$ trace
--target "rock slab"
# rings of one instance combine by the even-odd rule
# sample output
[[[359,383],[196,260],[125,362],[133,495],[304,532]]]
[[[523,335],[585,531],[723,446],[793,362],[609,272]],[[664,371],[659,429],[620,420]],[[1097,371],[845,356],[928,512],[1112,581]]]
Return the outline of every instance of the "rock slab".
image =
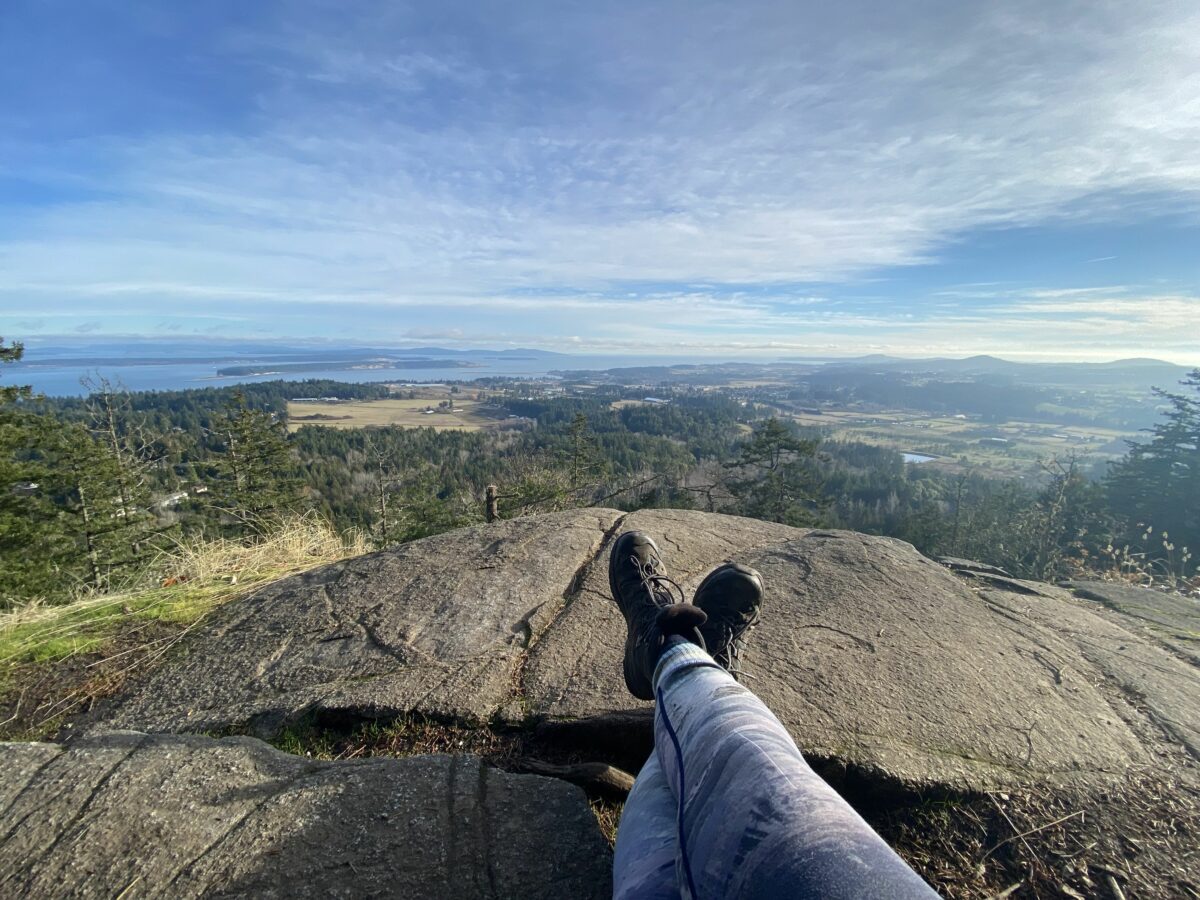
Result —
[[[1195,664],[1200,665],[1200,600],[1178,593],[1160,591],[1138,586],[1112,582],[1079,580],[1068,582],[1064,585],[1079,597],[1093,601],[1120,615],[1119,620],[1127,624],[1131,621],[1144,633],[1156,638],[1173,651]]]
[[[625,626],[607,588],[608,553],[615,533],[638,528],[655,536],[672,575],[690,592],[713,567],[730,558],[761,570],[768,588],[763,617],[746,657],[747,683],[770,706],[805,752],[915,787],[976,790],[1103,779],[1152,765],[1166,751],[1196,755],[1200,740],[1200,668],[1141,626],[1147,622],[1074,595],[1063,588],[934,563],[901,541],[841,531],[803,530],[755,520],[678,510],[617,511],[592,508],[452,532],[286,580],[224,608],[189,638],[183,652],[119,699],[105,726],[172,732],[230,729],[269,733],[300,715],[384,718],[411,712],[467,723],[560,727],[629,743],[644,739],[649,708],[625,692],[619,662]]]
[[[379,718],[415,713],[480,725],[512,697],[512,684],[528,644],[559,611],[579,569],[593,559],[620,513],[612,510],[582,510],[455,531],[284,579],[215,612],[172,663],[161,668],[120,703],[107,725],[144,731],[194,732],[236,730],[270,738],[286,723],[309,713]]]
[[[329,898],[389,897],[436,900],[452,897],[535,898],[610,898],[612,857],[580,789],[554,779],[500,772],[469,756],[431,756],[330,763],[289,756],[251,738],[212,738],[115,732],[81,739],[66,747],[48,744],[0,744],[0,896],[18,898],[69,897],[202,897]]]

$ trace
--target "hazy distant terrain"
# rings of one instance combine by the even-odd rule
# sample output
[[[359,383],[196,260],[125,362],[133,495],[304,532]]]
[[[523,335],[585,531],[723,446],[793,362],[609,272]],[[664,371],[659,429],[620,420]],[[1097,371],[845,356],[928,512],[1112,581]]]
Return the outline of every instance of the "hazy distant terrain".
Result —
[[[183,340],[176,344],[156,339],[123,341],[120,353],[111,343],[83,340],[34,343],[26,348],[25,358],[3,373],[10,383],[26,383],[51,396],[79,395],[81,377],[96,372],[136,390],[168,390],[271,379],[321,378],[360,381],[440,381],[452,379],[563,377],[617,384],[686,384],[711,387],[771,384],[809,392],[812,398],[844,399],[851,392],[855,401],[912,409],[1013,417],[1048,422],[1095,422],[1118,428],[1142,428],[1154,418],[1143,402],[1152,387],[1176,384],[1187,368],[1153,359],[1133,359],[1104,363],[1018,363],[986,356],[957,359],[903,359],[878,355],[855,358],[793,359],[707,363],[668,358],[579,356],[535,349],[459,350],[440,347],[397,348],[273,342]]]

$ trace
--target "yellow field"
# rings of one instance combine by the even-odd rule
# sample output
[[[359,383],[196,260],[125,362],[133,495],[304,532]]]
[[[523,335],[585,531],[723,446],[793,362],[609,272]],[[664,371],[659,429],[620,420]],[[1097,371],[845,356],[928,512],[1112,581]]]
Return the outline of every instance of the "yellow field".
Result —
[[[391,399],[368,401],[324,402],[288,402],[289,429],[293,431],[306,425],[317,425],[339,428],[356,428],[370,426],[430,427],[440,431],[452,430],[475,431],[494,425],[498,420],[481,410],[482,404],[474,400],[456,400],[453,413],[438,409],[439,400],[449,396],[443,393],[438,397],[421,397],[414,399]],[[426,413],[426,408],[433,408],[436,412]]]

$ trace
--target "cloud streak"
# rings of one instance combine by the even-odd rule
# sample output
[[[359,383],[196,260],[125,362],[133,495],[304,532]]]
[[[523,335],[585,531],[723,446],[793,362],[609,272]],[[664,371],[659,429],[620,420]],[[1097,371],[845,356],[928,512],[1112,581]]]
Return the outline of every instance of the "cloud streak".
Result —
[[[1023,347],[1017,331],[1048,315],[1077,316],[1078,353],[1099,348],[1095,307],[957,295],[964,316],[933,321],[919,297],[882,315],[840,294],[806,305],[820,283],[862,287],[888,268],[931,265],[971,230],[1078,221],[1124,221],[1126,195],[1194,213],[1200,194],[1200,17],[1191,4],[1064,3],[968,4],[937,2],[902,8],[892,4],[752,4],[749,8],[673,3],[576,8],[529,3],[494,11],[464,4],[457,17],[381,6],[339,16],[336,29],[320,4],[216,30],[192,50],[209,64],[239,72],[248,110],[200,132],[183,120],[148,128],[108,126],[82,149],[29,128],[0,144],[9,172],[32,172],[76,199],[25,206],[0,222],[0,323],[27,297],[50,297],[90,322],[102,313],[193,316],[210,307],[264,321],[301,306],[309,329],[342,327],[337,309],[420,311],[412,332],[460,329],[455,310],[476,310],[480,329],[526,332],[545,344],[572,335],[587,342],[705,345],[706,329],[738,329],[750,345],[766,331],[783,331],[794,344],[896,340],[890,333],[921,331],[931,348],[948,346],[956,323],[972,322]],[[1132,285],[1106,315],[1134,345],[1148,349],[1166,315],[1195,314],[1194,300]],[[1200,342],[1175,335],[1171,351],[1200,358]]]

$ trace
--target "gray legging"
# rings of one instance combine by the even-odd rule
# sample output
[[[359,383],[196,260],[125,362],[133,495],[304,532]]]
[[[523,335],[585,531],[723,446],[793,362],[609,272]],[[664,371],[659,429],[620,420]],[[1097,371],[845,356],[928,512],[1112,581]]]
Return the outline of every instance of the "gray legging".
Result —
[[[655,750],[640,773],[626,803],[616,842],[614,865],[614,896],[617,900],[752,898],[889,898],[893,900],[926,900],[939,896],[897,856],[857,813],[811,769],[784,728],[764,704],[692,644],[674,643],[663,652],[656,673]]]

